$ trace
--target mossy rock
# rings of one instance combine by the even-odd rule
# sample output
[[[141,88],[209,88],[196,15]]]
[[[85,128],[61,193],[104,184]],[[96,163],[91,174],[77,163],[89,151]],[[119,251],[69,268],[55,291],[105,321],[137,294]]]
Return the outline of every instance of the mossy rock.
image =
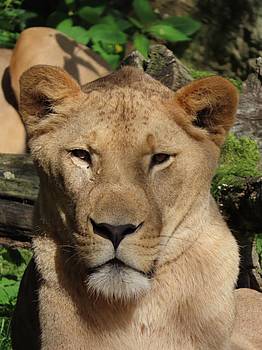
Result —
[[[246,136],[238,137],[230,133],[223,147],[219,164],[217,171],[213,179],[212,186],[212,192],[216,198],[218,198],[222,187],[228,186],[232,186],[240,188],[248,177],[257,177],[262,176],[262,172],[260,166],[260,160],[261,158],[257,142]]]

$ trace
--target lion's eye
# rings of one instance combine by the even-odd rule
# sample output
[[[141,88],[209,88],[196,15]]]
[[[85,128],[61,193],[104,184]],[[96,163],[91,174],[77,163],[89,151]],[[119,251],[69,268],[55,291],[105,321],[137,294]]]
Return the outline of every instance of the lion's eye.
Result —
[[[169,160],[170,159],[170,155],[162,153],[157,153],[159,154],[154,154],[151,159],[151,166],[152,166],[156,165],[161,164]]]
[[[75,150],[71,150],[71,154],[75,157],[89,164],[90,166],[92,161],[91,159],[91,156],[89,152],[85,150],[81,149],[73,149]]]

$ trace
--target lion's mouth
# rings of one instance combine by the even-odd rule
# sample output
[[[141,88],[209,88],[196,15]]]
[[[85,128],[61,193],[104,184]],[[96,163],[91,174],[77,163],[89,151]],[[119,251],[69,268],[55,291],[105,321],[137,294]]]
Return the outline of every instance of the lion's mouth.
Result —
[[[115,257],[115,258],[109,260],[102,264],[89,269],[88,273],[91,274],[92,274],[99,271],[100,270],[104,267],[109,266],[116,270],[116,273],[119,269],[119,272],[123,270],[124,269],[130,269],[139,273],[144,276],[151,279],[154,273],[154,268],[152,268],[149,272],[145,272],[137,269],[127,264]]]

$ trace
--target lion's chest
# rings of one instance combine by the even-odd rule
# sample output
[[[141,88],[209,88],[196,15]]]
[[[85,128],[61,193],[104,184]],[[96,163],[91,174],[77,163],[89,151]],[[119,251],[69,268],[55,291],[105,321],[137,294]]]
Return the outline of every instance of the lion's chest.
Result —
[[[102,311],[98,311],[96,315],[92,312],[93,308],[86,307],[80,308],[73,304],[69,296],[59,292],[59,291],[42,286],[39,292],[40,296],[40,315],[42,350],[58,349],[73,350],[86,350],[91,349],[98,350],[117,350],[121,349],[130,350],[168,350],[172,349],[183,350],[197,349],[188,343],[186,348],[180,344],[186,343],[181,337],[182,331],[177,321],[171,317],[167,307],[153,308],[153,304],[143,305],[131,315],[122,315],[119,320],[117,314],[108,314],[106,310]]]

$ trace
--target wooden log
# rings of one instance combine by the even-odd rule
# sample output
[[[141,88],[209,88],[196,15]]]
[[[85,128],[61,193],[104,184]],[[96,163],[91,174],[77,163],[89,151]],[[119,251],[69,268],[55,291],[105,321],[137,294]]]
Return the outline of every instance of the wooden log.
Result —
[[[122,65],[128,65],[133,66],[142,70],[146,73],[150,75],[155,79],[160,81],[164,85],[176,92],[178,89],[192,81],[193,79],[189,71],[175,55],[168,48],[163,45],[151,45],[149,52],[149,58],[145,59],[140,53],[136,51],[132,52],[129,56],[124,59]]]
[[[29,241],[32,229],[32,216],[34,203],[37,197],[39,181],[30,155],[18,155],[2,154],[0,157],[0,236],[2,240],[6,245],[11,242],[10,240],[21,242]],[[3,240],[4,236],[7,240]]]

